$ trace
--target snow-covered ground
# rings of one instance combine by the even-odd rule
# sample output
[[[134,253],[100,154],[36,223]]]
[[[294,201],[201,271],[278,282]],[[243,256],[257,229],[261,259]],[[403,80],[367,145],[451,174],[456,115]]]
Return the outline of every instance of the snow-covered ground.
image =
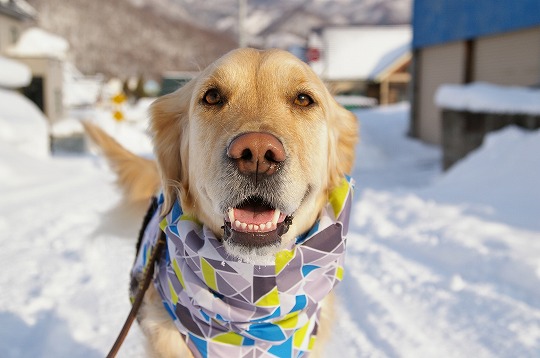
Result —
[[[345,281],[338,287],[339,307],[334,334],[328,348],[328,357],[540,357],[540,136],[540,132],[527,132],[512,128],[491,135],[486,143],[447,173],[440,173],[440,151],[407,138],[408,105],[402,105],[356,111],[361,123],[362,141],[357,148],[355,205],[349,238]],[[111,346],[130,308],[128,297],[128,272],[134,256],[134,242],[138,226],[117,215],[121,196],[114,186],[114,177],[101,158],[89,155],[75,156],[37,157],[0,143],[0,357],[103,357]],[[81,116],[95,118],[133,150],[147,154],[148,142],[141,137],[144,105],[127,113],[140,120],[117,125],[103,112],[88,112]],[[141,334],[135,325],[120,353],[121,357],[144,357]]]
[[[513,127],[491,135],[483,146],[442,176],[436,168],[439,154],[436,150],[405,139],[406,117],[403,106],[357,112],[363,124],[363,144],[359,145],[356,174],[358,189],[352,231],[348,238],[347,279],[338,289],[344,309],[331,349],[345,357],[540,357],[540,189],[540,131],[527,132]]]

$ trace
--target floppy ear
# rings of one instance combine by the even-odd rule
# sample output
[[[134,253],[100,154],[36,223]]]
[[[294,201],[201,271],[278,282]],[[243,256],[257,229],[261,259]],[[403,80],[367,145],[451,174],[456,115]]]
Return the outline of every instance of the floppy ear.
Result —
[[[359,124],[355,115],[338,104],[333,97],[330,99],[329,124],[329,179],[330,189],[340,184],[341,177],[346,174],[350,175],[354,163],[355,147],[358,140]]]
[[[153,138],[154,149],[161,177],[164,200],[162,211],[162,215],[168,213],[177,198],[181,200],[182,207],[188,209],[193,205],[189,192],[188,174],[188,157],[187,153],[188,145],[189,108],[195,81],[192,80],[182,88],[172,93],[159,98],[152,104],[150,109],[151,119],[150,128]]]

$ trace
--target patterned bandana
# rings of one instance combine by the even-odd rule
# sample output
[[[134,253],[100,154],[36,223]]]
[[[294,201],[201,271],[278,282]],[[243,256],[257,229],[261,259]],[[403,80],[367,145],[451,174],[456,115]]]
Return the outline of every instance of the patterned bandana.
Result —
[[[221,243],[210,230],[182,212],[178,201],[166,218],[160,218],[157,210],[144,233],[141,247],[133,268],[132,277],[139,277],[144,269],[159,235],[159,227],[167,234],[166,247],[163,256],[156,265],[154,284],[161,296],[165,306],[195,357],[293,357],[308,356],[316,336],[321,301],[343,277],[343,267],[345,244],[352,198],[353,180],[347,176],[339,186],[330,193],[328,202],[319,219],[309,232],[296,238],[296,242],[290,250],[283,250],[277,254],[274,265],[253,265],[236,260],[227,255]]]

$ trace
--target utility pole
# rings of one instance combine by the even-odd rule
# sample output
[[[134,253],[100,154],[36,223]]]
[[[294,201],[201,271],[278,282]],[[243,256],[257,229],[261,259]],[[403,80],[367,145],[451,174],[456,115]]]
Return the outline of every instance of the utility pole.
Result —
[[[242,48],[247,46],[247,40],[244,23],[245,25],[245,20],[247,13],[247,0],[238,0],[238,43],[240,48]]]

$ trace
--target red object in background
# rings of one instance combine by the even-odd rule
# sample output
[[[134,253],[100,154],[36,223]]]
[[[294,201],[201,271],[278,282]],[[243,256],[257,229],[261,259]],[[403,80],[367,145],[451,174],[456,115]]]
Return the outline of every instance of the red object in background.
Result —
[[[319,49],[315,48],[309,48],[306,55],[308,62],[314,62],[319,60],[320,58],[321,53]]]

